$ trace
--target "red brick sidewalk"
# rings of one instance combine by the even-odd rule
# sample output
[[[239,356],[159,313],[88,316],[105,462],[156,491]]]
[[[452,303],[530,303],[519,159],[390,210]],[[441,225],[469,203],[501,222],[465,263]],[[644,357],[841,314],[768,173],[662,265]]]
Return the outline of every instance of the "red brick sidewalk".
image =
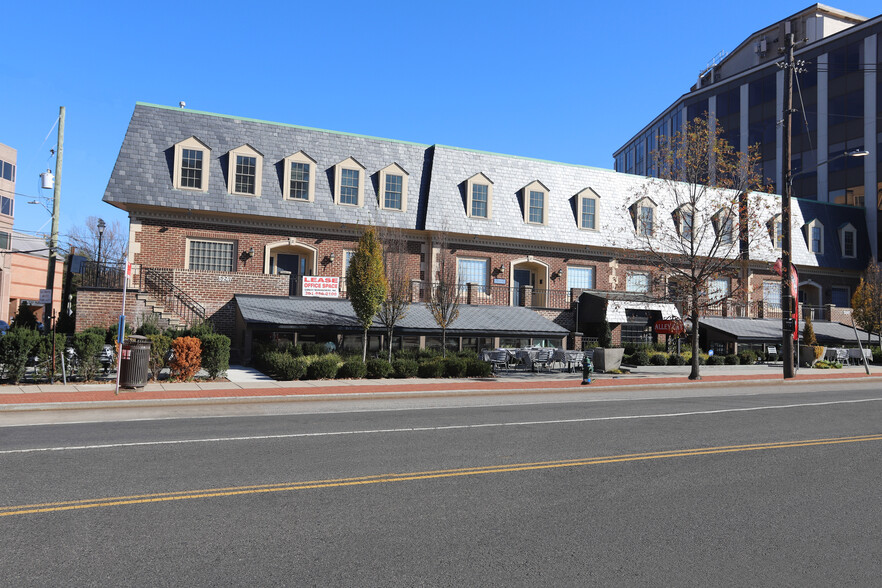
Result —
[[[555,391],[586,391],[623,387],[640,387],[656,385],[669,385],[705,386],[716,384],[728,384],[768,382],[771,387],[785,383],[782,378],[764,374],[703,376],[701,380],[693,381],[684,376],[668,377],[646,377],[594,378],[590,385],[581,385],[581,379],[518,381],[494,381],[480,380],[422,383],[418,380],[396,380],[373,384],[340,384],[329,380],[326,386],[270,387],[248,388],[246,384],[233,388],[220,386],[216,389],[165,390],[155,389],[140,391],[124,389],[116,396],[112,384],[87,390],[0,393],[0,405],[46,404],[51,403],[115,402],[141,400],[224,399],[282,397],[302,397],[335,395],[354,396],[367,394],[424,395],[473,392],[477,393]],[[798,375],[792,380],[797,382],[851,379],[857,380],[874,376],[856,373],[824,372]]]

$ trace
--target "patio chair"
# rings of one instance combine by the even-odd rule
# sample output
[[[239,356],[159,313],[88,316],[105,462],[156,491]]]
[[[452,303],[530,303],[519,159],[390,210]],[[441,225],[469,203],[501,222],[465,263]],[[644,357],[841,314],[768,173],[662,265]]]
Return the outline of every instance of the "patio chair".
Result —
[[[552,349],[542,349],[537,352],[536,356],[533,360],[533,365],[538,366],[537,369],[541,371],[542,367],[548,368],[548,365],[552,362],[553,358],[554,350]]]
[[[509,366],[508,361],[509,353],[505,350],[496,350],[488,352],[488,359],[491,365],[491,370],[495,373],[497,369],[503,368],[507,370]]]
[[[836,361],[844,365],[850,365],[848,350],[843,348],[838,348],[836,351]]]

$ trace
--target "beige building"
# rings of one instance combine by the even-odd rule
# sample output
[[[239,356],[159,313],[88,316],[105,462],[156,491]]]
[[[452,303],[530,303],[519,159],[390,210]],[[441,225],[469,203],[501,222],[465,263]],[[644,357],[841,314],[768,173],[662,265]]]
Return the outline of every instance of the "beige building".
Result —
[[[12,253],[6,256],[10,258],[11,274],[8,293],[8,303],[4,309],[7,313],[10,320],[14,317],[21,302],[26,301],[39,321],[44,322],[44,305],[40,300],[40,290],[46,288],[49,250],[48,245],[40,238],[16,232],[12,233]],[[55,286],[53,296],[53,307],[60,312],[61,304],[64,263],[59,261],[56,266]]]
[[[15,179],[16,171],[17,151],[8,145],[0,144],[0,320],[8,321],[10,317],[9,310],[9,304],[11,285],[12,256],[10,252],[12,245],[12,235],[14,216]]]

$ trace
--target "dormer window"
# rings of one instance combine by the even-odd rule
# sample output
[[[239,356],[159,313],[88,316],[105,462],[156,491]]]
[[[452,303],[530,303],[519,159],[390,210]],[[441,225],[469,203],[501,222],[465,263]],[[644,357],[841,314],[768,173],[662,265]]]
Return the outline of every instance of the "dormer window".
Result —
[[[482,173],[478,173],[470,177],[466,182],[466,208],[468,217],[488,219],[492,217],[493,187],[493,183],[487,176]]]
[[[712,218],[712,222],[714,230],[719,240],[722,245],[731,245],[734,241],[734,225],[733,216],[728,210],[719,210]]]
[[[840,240],[840,245],[843,257],[850,258],[856,257],[856,250],[857,232],[853,225],[849,223],[840,228],[839,232]]]
[[[692,241],[694,233],[694,210],[688,205],[684,205],[674,211],[673,215],[676,228],[681,239],[688,242]]]
[[[364,202],[363,194],[364,186],[364,174],[365,168],[358,161],[350,157],[337,164],[335,168],[335,203],[342,205],[355,206],[362,207]]]
[[[643,237],[648,237],[652,236],[654,228],[654,213],[656,205],[650,198],[643,198],[630,206],[630,211],[637,235]]]
[[[547,220],[548,200],[548,188],[543,184],[537,180],[529,184],[522,189],[524,209],[524,218],[525,222],[533,224],[546,224]]]
[[[775,249],[782,249],[783,241],[783,224],[781,215],[777,215],[768,221],[767,225],[770,238]]]
[[[586,188],[577,194],[578,225],[580,229],[593,230],[597,230],[598,226],[598,208],[599,196],[595,191],[590,188]]]
[[[230,194],[253,196],[260,196],[260,188],[262,180],[263,155],[249,145],[246,144],[229,152],[228,186]]]
[[[814,219],[809,223],[804,226],[804,234],[808,248],[811,253],[819,255],[824,253],[824,229],[823,225],[818,219]]]
[[[284,197],[289,200],[314,202],[316,162],[303,151],[299,151],[284,159]]]
[[[379,173],[379,189],[380,187],[379,200],[380,208],[389,210],[406,211],[407,207],[407,200],[408,174],[399,164],[394,163],[382,169]]]
[[[208,188],[209,172],[210,148],[194,136],[174,144],[174,165],[173,184],[175,188],[201,191],[205,192]]]

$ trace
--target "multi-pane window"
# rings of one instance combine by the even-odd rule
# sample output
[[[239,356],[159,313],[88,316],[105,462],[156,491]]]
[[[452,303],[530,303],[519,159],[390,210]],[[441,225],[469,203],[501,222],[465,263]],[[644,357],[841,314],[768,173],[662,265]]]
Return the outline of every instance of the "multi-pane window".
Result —
[[[10,233],[4,231],[0,231],[0,249],[6,250],[11,248],[11,237]]]
[[[384,208],[391,209],[402,210],[402,198],[403,176],[391,174],[386,174],[385,178],[384,203]]]
[[[595,279],[595,271],[593,267],[567,267],[567,291],[576,288],[586,290],[594,289]]]
[[[649,206],[639,206],[638,221],[638,234],[642,236],[651,236],[653,232],[653,208]]]
[[[819,254],[822,250],[822,231],[820,227],[815,226],[811,228],[811,235],[810,242],[811,252]]]
[[[529,222],[542,224],[544,221],[544,211],[545,193],[540,191],[530,191],[529,196]]]
[[[471,216],[476,217],[487,218],[488,214],[488,186],[483,184],[473,184],[472,187],[471,212]]]
[[[763,281],[763,301],[768,307],[781,308],[781,282],[775,281]]]
[[[596,200],[593,198],[583,198],[581,204],[581,228],[586,229],[596,229]]]
[[[708,299],[713,302],[717,302],[721,301],[729,296],[730,286],[729,278],[717,278],[709,280],[708,285]]]
[[[458,282],[462,288],[469,283],[481,286],[481,291],[487,291],[489,270],[489,259],[457,259],[457,266]]]
[[[290,167],[290,198],[301,200],[309,200],[309,195],[310,167],[308,163],[295,162],[291,162]]]
[[[187,188],[201,189],[203,178],[203,150],[185,149],[181,151],[182,155],[181,160],[181,186]]]
[[[0,214],[11,216],[13,216],[14,212],[14,199],[6,196],[0,196]]]
[[[855,232],[852,230],[843,230],[843,256],[848,257],[855,257],[856,253],[855,246]]]
[[[257,158],[252,156],[240,155],[236,155],[235,186],[235,192],[245,194],[255,194],[256,186],[256,178]]]
[[[629,272],[626,277],[626,291],[630,292],[649,293],[649,274],[644,272]]]
[[[351,169],[341,169],[340,190],[340,204],[358,205],[359,179],[359,171]]]
[[[189,269],[193,270],[214,271],[233,271],[234,267],[234,245],[232,242],[204,241],[193,240],[189,242],[190,247],[189,256]]]

